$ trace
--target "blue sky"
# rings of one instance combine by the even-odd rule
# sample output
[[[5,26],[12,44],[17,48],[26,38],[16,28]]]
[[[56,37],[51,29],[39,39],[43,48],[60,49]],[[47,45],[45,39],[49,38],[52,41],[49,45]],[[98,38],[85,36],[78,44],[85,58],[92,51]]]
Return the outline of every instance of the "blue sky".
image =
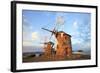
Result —
[[[42,27],[45,28],[52,30],[56,26],[58,31],[62,30],[71,35],[72,36],[71,40],[72,42],[72,46],[73,50],[77,50],[79,49],[86,50],[90,50],[91,46],[90,48],[91,38],[90,40],[91,36],[91,14],[89,13],[84,13],[80,12],[82,13],[76,12],[59,12],[45,11],[41,11],[27,10],[23,10],[22,14],[23,24],[23,46],[42,46],[41,42],[52,40],[54,42],[55,42],[54,35],[50,40],[50,37],[51,33],[47,31],[41,29]]]

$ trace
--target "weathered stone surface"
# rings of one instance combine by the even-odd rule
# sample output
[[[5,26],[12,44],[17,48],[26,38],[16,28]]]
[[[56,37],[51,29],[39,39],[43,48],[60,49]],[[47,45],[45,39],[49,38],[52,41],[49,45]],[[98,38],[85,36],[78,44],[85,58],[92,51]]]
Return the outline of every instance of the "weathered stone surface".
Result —
[[[63,32],[59,32],[56,37],[57,39],[58,45],[57,43],[57,48],[56,55],[63,56],[61,57],[69,56],[67,57],[71,56],[72,52],[71,40],[71,36],[62,31]]]
[[[64,59],[66,57],[70,57],[72,54],[72,49],[71,40],[71,36],[62,31],[60,32],[59,32],[55,34],[54,34],[56,38],[57,41],[56,52],[55,56],[56,54],[55,58],[56,57],[59,59]],[[53,56],[52,50],[53,46],[52,48],[52,43],[48,42],[46,45],[46,47],[44,47],[45,51],[44,55],[50,57],[51,57],[52,54]]]

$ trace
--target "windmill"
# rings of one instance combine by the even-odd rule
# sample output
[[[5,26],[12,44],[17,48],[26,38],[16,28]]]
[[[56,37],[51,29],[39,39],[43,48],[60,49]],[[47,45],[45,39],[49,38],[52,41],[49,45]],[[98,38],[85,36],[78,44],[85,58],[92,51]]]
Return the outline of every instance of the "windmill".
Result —
[[[71,56],[72,52],[71,39],[71,35],[68,34],[64,32],[63,27],[62,30],[58,30],[62,27],[60,26],[64,26],[64,22],[65,22],[62,16],[61,17],[57,17],[55,27],[54,26],[53,30],[45,29],[47,28],[41,28],[44,30],[51,32],[50,40],[53,35],[54,35],[56,39],[55,45],[56,44],[57,44],[56,47],[57,51],[56,49],[56,55],[61,58],[65,58],[67,56]]]
[[[45,28],[42,28],[44,30],[51,32],[51,36],[50,36],[49,40],[51,40],[52,36],[53,36],[53,34],[57,34],[58,31],[59,31],[59,28],[60,30],[63,30],[64,25],[65,21],[63,16],[59,16],[56,18],[55,25],[52,31],[51,31]],[[57,42],[57,40],[55,39],[55,46],[57,45],[58,42]],[[55,48],[57,48],[55,47]],[[62,28],[61,28],[62,27]],[[55,50],[56,50],[56,49]]]
[[[47,55],[45,56],[50,55],[51,55],[53,50],[54,43],[50,41],[46,41],[48,40],[46,35],[44,38],[44,42],[43,42],[39,44],[44,44],[44,51],[45,51],[44,55]]]

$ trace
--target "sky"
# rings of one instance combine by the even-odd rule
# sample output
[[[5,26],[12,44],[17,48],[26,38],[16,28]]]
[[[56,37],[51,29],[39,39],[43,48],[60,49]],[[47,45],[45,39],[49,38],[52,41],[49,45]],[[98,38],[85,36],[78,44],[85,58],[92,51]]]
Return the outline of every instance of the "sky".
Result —
[[[59,31],[63,31],[70,35],[71,35],[72,49],[74,50],[78,50],[82,49],[80,50],[90,51],[91,47],[90,45],[91,43],[91,14],[89,13],[84,13],[80,12],[82,13],[76,12],[60,12],[48,11],[44,11],[28,10],[23,10],[22,13],[22,20],[23,24],[22,22],[23,28],[23,45],[24,47],[27,46],[39,47],[43,47],[43,44],[40,44],[43,42],[51,40],[51,41],[55,42],[55,38],[53,35],[50,39],[51,33],[40,28],[46,28],[52,30],[54,29],[54,27]]]

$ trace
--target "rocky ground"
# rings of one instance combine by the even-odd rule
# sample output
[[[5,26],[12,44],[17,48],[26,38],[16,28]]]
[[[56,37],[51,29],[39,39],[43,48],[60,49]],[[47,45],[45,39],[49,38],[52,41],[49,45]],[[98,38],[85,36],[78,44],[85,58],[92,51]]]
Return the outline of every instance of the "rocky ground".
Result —
[[[75,60],[84,60],[92,58],[90,56],[90,55],[76,54],[72,54],[72,55],[68,57],[66,55],[65,57],[52,55],[43,55],[36,57],[32,55],[28,56],[29,57],[24,57],[23,60],[24,63],[31,62],[40,62],[53,61],[62,61]]]

